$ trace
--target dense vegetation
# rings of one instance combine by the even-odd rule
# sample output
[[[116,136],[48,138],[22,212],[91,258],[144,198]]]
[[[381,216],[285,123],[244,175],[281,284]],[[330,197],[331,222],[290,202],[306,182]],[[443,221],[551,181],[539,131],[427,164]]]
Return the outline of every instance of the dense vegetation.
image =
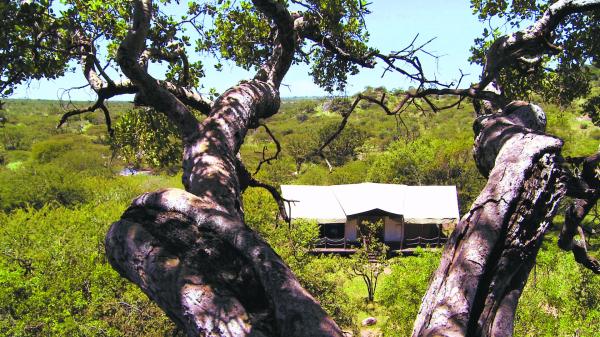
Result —
[[[136,286],[121,278],[108,264],[104,256],[103,240],[109,224],[119,217],[131,198],[145,191],[167,186],[180,186],[176,136],[147,140],[144,129],[166,120],[153,120],[127,103],[114,103],[111,107],[118,115],[115,139],[108,138],[101,115],[90,113],[71,120],[59,130],[55,128],[60,112],[56,101],[7,101],[2,115],[7,121],[0,127],[0,211],[0,336],[162,336],[176,334],[174,325]],[[369,181],[411,184],[453,184],[458,186],[462,214],[476,196],[484,182],[471,160],[472,133],[470,125],[473,118],[470,105],[433,114],[408,111],[399,120],[383,115],[376,106],[364,103],[351,116],[346,130],[324,153],[335,167],[331,173],[320,157],[308,156],[335,128],[347,104],[326,99],[288,99],[282,103],[282,112],[269,120],[269,127],[284,148],[278,159],[263,165],[256,177],[271,184],[337,184]],[[315,223],[298,222],[289,227],[276,219],[277,207],[266,190],[251,188],[244,195],[246,221],[271,244],[342,327],[356,331],[362,318],[374,314],[380,321],[375,327],[389,336],[408,336],[430,276],[439,262],[438,252],[418,252],[415,256],[394,258],[380,280],[374,303],[367,303],[364,283],[349,272],[348,259],[337,257],[316,257],[307,253],[319,232]],[[520,302],[515,332],[516,336],[593,336],[600,328],[600,279],[574,262],[570,254],[559,251],[554,242],[559,223],[555,223]],[[552,105],[543,106],[548,115],[550,132],[568,140],[565,155],[575,156],[596,152],[600,139],[600,128],[581,116],[579,104],[562,111]],[[241,154],[250,170],[263,158],[275,154],[276,148],[265,129],[259,128],[247,137]],[[124,167],[153,168],[155,175],[119,176]],[[591,250],[597,251],[599,242],[591,240]],[[590,219],[589,227],[599,229]]]

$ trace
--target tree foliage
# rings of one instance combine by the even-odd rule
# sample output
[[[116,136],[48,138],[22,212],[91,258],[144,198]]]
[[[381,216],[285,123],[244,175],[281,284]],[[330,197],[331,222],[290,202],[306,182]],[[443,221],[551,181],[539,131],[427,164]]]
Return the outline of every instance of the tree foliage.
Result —
[[[114,151],[123,158],[124,161],[137,168],[147,165],[151,167],[160,168],[170,167],[179,163],[182,155],[182,148],[179,134],[175,127],[170,123],[166,117],[150,109],[144,109],[142,108],[129,110],[119,118],[115,126],[115,136],[111,141],[111,145]]]
[[[587,12],[571,14],[566,19],[561,21],[548,42],[551,47],[550,55],[541,57],[540,62],[535,61],[538,56],[532,55],[531,64],[517,62],[510,64],[501,71],[500,81],[508,97],[516,99],[530,99],[534,95],[541,96],[546,102],[552,102],[564,107],[568,106],[575,99],[585,97],[590,93],[591,76],[588,65],[599,65],[600,59],[600,15],[596,10]],[[485,53],[496,39],[504,35],[499,24],[504,23],[512,29],[522,28],[524,22],[529,22],[539,19],[554,1],[520,1],[472,0],[471,5],[474,12],[482,22],[488,22],[491,29],[485,28],[481,37],[476,39],[472,52],[471,62],[482,65],[485,63]]]
[[[325,157],[335,166],[340,166],[350,160],[355,159],[358,153],[358,148],[364,143],[367,136],[367,132],[360,128],[350,125],[343,130],[324,150]],[[324,144],[327,140],[338,128],[339,123],[332,121],[322,126],[317,132],[318,144]]]

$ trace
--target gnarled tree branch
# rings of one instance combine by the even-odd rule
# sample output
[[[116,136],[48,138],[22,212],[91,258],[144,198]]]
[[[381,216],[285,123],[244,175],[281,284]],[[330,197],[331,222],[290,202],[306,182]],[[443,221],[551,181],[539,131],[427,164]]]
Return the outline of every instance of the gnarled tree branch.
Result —
[[[534,262],[543,237],[565,192],[560,180],[562,176],[560,152],[562,140],[541,133],[545,127],[543,112],[539,107],[518,103],[500,115],[477,120],[475,154],[477,166],[484,175],[489,177],[487,184],[467,214],[462,219],[448,241],[439,267],[422,302],[421,308],[414,326],[413,336],[511,336],[517,302]]]
[[[117,61],[123,72],[139,89],[147,103],[166,115],[179,129],[184,139],[184,142],[188,142],[198,136],[198,121],[184,104],[166,89],[141,66],[138,61],[146,47],[145,42],[150,26],[152,14],[152,6],[150,0],[133,1],[135,7],[132,26],[127,35],[119,47],[117,55]]]
[[[107,236],[107,253],[113,266],[123,275],[137,284],[168,313],[171,318],[191,336],[215,334],[222,336],[340,336],[341,330],[306,291],[281,259],[260,237],[245,225],[240,192],[254,181],[246,181],[250,176],[240,163],[237,155],[248,130],[259,126],[259,120],[274,115],[280,107],[279,85],[288,68],[295,49],[293,37],[289,31],[290,15],[279,2],[254,0],[255,6],[275,23],[278,41],[271,57],[254,80],[242,83],[224,92],[214,103],[208,116],[201,124],[187,125],[194,121],[178,102],[164,92],[137,62],[142,50],[150,19],[151,1],[135,1],[134,23],[119,51],[118,61],[126,75],[138,86],[150,104],[169,116],[184,132],[183,182],[187,192],[171,189],[141,195],[113,226]]]
[[[293,18],[284,5],[275,1],[269,0],[253,0],[254,5],[273,22],[275,30],[275,41],[271,56],[255,76],[255,79],[266,82],[278,88],[292,63],[296,42]]]

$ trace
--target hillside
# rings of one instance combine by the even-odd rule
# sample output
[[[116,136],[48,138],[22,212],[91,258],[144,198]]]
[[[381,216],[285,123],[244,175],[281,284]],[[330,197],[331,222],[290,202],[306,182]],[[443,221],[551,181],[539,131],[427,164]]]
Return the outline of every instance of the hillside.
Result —
[[[109,225],[119,217],[131,199],[142,192],[163,187],[181,187],[178,166],[177,138],[171,133],[156,142],[153,123],[162,123],[159,117],[150,119],[124,102],[111,103],[119,144],[108,138],[102,115],[93,113],[75,117],[60,129],[55,128],[62,111],[57,102],[8,100],[0,113],[5,120],[1,128],[0,179],[0,336],[80,336],[160,336],[177,334],[173,325],[136,287],[122,279],[107,263],[104,256],[103,239]],[[281,144],[282,151],[276,160],[263,164],[256,178],[275,186],[282,184],[342,184],[368,181],[407,184],[449,184],[458,186],[461,215],[469,207],[484,183],[471,158],[473,114],[469,103],[434,114],[410,110],[398,118],[387,116],[376,106],[362,103],[352,114],[344,132],[324,152],[334,169],[330,170],[319,156],[306,157],[336,129],[349,103],[340,100],[295,98],[283,101],[280,113],[268,121],[268,127]],[[413,257],[393,259],[377,293],[375,304],[365,304],[362,282],[347,273],[346,259],[331,257],[314,257],[307,253],[318,232],[314,223],[299,223],[289,228],[284,225],[276,226],[276,205],[265,190],[252,188],[244,194],[246,221],[269,241],[338,322],[350,330],[356,330],[358,321],[368,315],[375,315],[381,320],[375,327],[389,336],[405,335],[409,329],[430,275],[437,265],[439,254],[422,252]],[[600,329],[600,280],[576,264],[570,254],[559,252],[556,246],[556,232],[560,227],[559,216],[547,239],[520,305],[515,336],[568,335],[591,336]],[[564,156],[580,156],[598,151],[600,131],[576,106],[562,111],[553,105],[543,105],[548,117],[548,130],[565,140]],[[252,173],[261,159],[275,154],[276,146],[264,128],[259,128],[247,136],[241,155]],[[119,176],[124,167],[152,168],[154,175]],[[119,138],[119,128],[136,128],[134,138]],[[600,243],[595,238],[590,249],[597,254]],[[174,161],[166,166],[156,158]],[[589,225],[598,230],[597,223],[591,220]]]

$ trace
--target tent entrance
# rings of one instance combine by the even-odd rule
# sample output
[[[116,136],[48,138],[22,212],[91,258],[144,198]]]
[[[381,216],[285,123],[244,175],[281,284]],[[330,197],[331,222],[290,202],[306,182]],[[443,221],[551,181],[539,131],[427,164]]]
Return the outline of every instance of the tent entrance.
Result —
[[[321,224],[320,229],[319,228],[320,233],[319,233],[321,238],[338,239],[342,239],[344,238],[345,230],[345,224],[343,223],[327,223],[325,224]]]

